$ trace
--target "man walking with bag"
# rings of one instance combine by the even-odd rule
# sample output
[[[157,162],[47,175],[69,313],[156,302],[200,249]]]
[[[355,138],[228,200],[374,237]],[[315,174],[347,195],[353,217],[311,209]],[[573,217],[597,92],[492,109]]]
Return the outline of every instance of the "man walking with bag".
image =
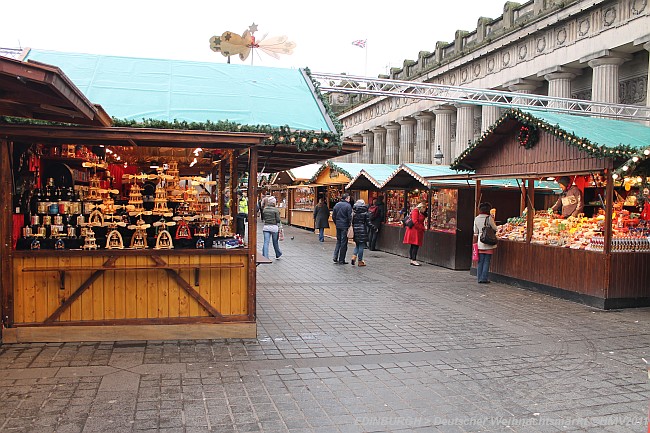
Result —
[[[351,225],[352,221],[352,207],[350,203],[350,198],[349,194],[345,193],[334,207],[332,211],[332,219],[335,223],[337,240],[333,256],[333,260],[335,264],[348,264],[345,260],[347,249],[348,238],[347,233],[348,229]]]

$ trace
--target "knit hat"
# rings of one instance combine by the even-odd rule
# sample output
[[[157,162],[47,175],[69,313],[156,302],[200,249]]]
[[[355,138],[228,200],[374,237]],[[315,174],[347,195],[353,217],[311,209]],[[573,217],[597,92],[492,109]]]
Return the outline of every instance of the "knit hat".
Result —
[[[365,205],[365,201],[362,199],[360,199],[355,202],[355,206],[363,206]]]
[[[419,203],[416,207],[420,209],[426,209],[427,205],[425,203],[421,202],[422,203]]]
[[[561,177],[557,180],[558,183],[567,187],[569,186],[571,182],[569,177],[565,176]]]
[[[270,204],[275,205],[277,203],[277,199],[274,197],[272,196],[267,199],[267,203]]]

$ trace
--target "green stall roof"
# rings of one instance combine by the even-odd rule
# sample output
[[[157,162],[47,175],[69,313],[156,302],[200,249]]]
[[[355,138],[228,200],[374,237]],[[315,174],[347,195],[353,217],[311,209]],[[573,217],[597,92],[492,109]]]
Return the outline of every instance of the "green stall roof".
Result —
[[[246,125],[270,125],[274,127],[289,126],[292,130],[336,132],[333,124],[314,89],[311,81],[302,70],[218,63],[127,57],[48,51],[31,49],[23,60],[54,64],[65,73],[90,101],[100,105],[114,118],[139,121],[146,119],[166,121],[208,122],[228,121]]]

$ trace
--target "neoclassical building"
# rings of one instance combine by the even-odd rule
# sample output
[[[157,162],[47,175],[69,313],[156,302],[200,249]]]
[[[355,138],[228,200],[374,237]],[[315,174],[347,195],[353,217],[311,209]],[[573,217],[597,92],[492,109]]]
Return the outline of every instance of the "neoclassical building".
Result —
[[[420,51],[417,60],[405,60],[402,68],[392,68],[389,76],[379,76],[386,78],[562,97],[614,103],[650,105],[648,82],[650,39],[650,7],[647,0],[532,0],[521,5],[513,2],[505,2],[503,15],[495,19],[479,17],[476,30],[470,31],[457,30],[453,42],[435,42],[435,52]],[[377,163],[433,163],[436,152],[442,152],[444,164],[448,164],[500,116],[500,108],[491,106],[439,104],[434,101],[331,93],[330,100],[344,126],[345,140],[365,142],[364,151],[338,158],[342,161]]]

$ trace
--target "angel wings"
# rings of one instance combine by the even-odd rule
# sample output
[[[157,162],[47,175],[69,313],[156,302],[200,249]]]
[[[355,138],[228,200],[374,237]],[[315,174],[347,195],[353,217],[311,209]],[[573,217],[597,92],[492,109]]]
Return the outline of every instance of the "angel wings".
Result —
[[[259,41],[254,35],[257,30],[257,26],[253,23],[241,36],[230,31],[226,31],[220,36],[214,36],[210,38],[210,48],[216,52],[221,52],[223,56],[227,57],[237,55],[243,61],[247,59],[253,49],[259,49],[266,54],[274,58],[279,59],[281,54],[290,55],[296,46],[294,42],[288,40],[287,36],[279,36],[271,37],[267,39],[265,34]]]

